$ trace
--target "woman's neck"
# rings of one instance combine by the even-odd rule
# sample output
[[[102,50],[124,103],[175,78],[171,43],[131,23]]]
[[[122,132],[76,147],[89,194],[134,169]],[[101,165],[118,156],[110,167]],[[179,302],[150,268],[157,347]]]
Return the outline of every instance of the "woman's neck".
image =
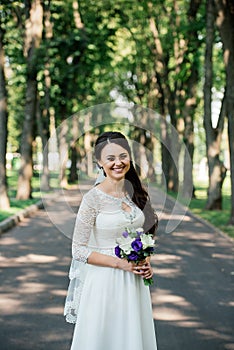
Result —
[[[125,192],[125,188],[124,186],[125,182],[124,178],[118,181],[117,180],[113,180],[109,178],[106,178],[103,182],[102,184],[103,188],[106,192],[114,195],[118,197],[122,197]]]

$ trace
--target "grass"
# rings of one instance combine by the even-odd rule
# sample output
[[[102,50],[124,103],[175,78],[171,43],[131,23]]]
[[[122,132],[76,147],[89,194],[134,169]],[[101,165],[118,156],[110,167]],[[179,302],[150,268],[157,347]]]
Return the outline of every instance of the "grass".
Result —
[[[209,222],[213,225],[218,228],[229,236],[234,239],[234,227],[228,224],[230,217],[231,203],[230,199],[231,197],[230,178],[227,177],[224,182],[222,191],[223,199],[223,210],[204,210],[207,198],[207,189],[208,183],[204,181],[195,182],[195,190],[196,188],[195,194],[196,198],[192,198],[188,208],[195,214],[199,216]],[[170,192],[169,194],[175,197],[176,195]]]
[[[33,190],[32,195],[32,199],[24,200],[17,200],[16,197],[18,177],[18,172],[16,171],[9,171],[9,169],[7,173],[8,189],[8,193],[10,200],[10,208],[8,211],[4,211],[0,210],[0,222],[15,214],[20,211],[29,206],[36,203],[41,198],[40,183],[39,175],[36,171],[32,179],[32,186]],[[52,174],[51,177],[51,187],[53,188],[57,187],[58,183],[57,178],[58,178],[57,174]]]
[[[7,211],[0,210],[0,222],[15,214],[20,211],[29,206],[37,202],[39,200],[37,199],[21,200],[17,200],[12,198],[10,200],[10,209]]]

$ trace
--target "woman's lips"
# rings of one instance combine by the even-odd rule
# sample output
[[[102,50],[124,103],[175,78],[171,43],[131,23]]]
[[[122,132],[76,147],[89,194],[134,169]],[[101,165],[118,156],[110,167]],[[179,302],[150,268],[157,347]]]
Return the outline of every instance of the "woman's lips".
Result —
[[[122,168],[112,168],[112,170],[118,173],[122,172],[124,168],[125,167],[120,167]]]

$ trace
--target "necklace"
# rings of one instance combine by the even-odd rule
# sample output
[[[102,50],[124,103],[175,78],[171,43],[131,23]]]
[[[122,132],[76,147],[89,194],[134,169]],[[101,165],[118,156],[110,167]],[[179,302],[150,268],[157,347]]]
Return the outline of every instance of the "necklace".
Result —
[[[128,195],[126,195],[121,201],[121,210],[125,216],[126,219],[130,220],[131,225],[132,224],[134,219],[135,219],[136,215],[136,207],[133,202],[129,199]],[[131,210],[126,210],[127,208]]]
[[[136,217],[136,205],[132,201],[128,194],[124,194],[126,195],[123,197],[117,197],[110,194],[108,194],[98,188],[96,188],[96,192],[97,191],[103,195],[103,196],[109,200],[117,202],[121,211],[124,215],[127,220],[130,220],[131,225]]]

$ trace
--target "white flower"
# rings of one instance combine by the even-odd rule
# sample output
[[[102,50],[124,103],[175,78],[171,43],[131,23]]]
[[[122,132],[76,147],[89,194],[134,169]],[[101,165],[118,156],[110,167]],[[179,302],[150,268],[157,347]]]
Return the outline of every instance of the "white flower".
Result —
[[[145,230],[141,227],[140,227],[136,229],[136,232],[141,233],[145,232],[143,231]]]
[[[132,250],[131,243],[131,242],[128,243],[120,245],[120,247],[124,252],[126,254],[130,254]]]
[[[131,244],[134,240],[134,238],[129,237],[131,236],[126,237],[122,237],[124,236],[120,237],[116,240],[119,246],[124,252],[126,254],[130,254],[130,253],[132,249]]]
[[[131,242],[132,242],[133,239],[129,236],[125,237],[122,236],[118,238],[117,237],[116,241],[119,245],[124,244]]]
[[[143,249],[145,249],[149,247],[154,247],[155,243],[155,242],[151,235],[143,234],[141,237],[141,241],[143,245]]]

